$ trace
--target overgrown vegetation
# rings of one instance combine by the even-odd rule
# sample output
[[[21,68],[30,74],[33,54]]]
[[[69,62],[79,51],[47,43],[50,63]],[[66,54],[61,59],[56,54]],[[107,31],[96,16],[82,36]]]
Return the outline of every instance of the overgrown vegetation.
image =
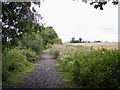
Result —
[[[58,50],[54,49],[55,50],[51,50],[50,53],[51,55],[52,53],[52,58],[54,59],[58,59],[60,55]]]
[[[50,48],[54,44],[58,44],[62,43],[61,39],[58,37],[55,31],[52,26],[46,27],[36,21],[38,18],[42,18],[42,16],[35,11],[34,6],[30,11],[31,2],[3,2],[2,5],[2,15],[0,15],[2,23],[2,44],[2,52],[3,50],[2,57],[3,72],[2,76],[3,86],[7,86],[12,85],[19,81],[20,77],[26,73],[31,71],[34,67],[34,63],[38,60],[39,60],[41,56],[44,49],[46,49]],[[120,51],[118,50],[109,50],[105,49],[97,50],[90,51],[85,48],[81,46],[75,48],[71,46],[70,51],[67,46],[65,46],[64,53],[59,50],[55,50],[51,53],[53,54],[53,58],[58,59],[60,70],[66,75],[66,79],[68,79],[71,83],[73,87],[82,87],[80,88],[87,87],[111,87],[120,88],[120,82],[118,81],[120,78],[119,79],[120,73],[119,63]],[[39,4],[38,6],[40,7],[40,2],[34,4]],[[83,40],[79,39],[80,43]]]
[[[28,61],[33,63],[40,59],[41,55],[40,53],[40,55],[33,51],[29,50],[21,50],[25,56],[26,56]]]
[[[2,77],[3,81],[3,85],[12,84],[14,84],[16,79],[17,81],[18,79],[19,78],[15,76],[17,76],[21,73],[25,71],[25,72],[29,70],[27,69],[30,69],[33,65],[33,64],[29,62],[26,56],[27,55],[24,55],[22,50],[17,49],[13,49],[7,52],[7,53],[3,55],[2,59],[3,67],[3,72]]]
[[[31,31],[31,33],[26,33],[22,34],[22,35],[19,41],[18,40],[18,45],[14,47],[11,48],[11,45],[9,49],[9,43],[8,41],[8,45],[5,49],[4,47],[3,54],[3,63],[2,61],[3,65],[3,86],[7,84],[8,85],[10,85],[16,83],[20,77],[20,76],[17,75],[21,73],[21,72],[25,72],[27,67],[29,71],[30,70],[33,70],[28,68],[32,68],[30,67],[35,65],[33,64],[38,60],[40,60],[43,50],[46,49],[51,48],[51,45],[55,43],[53,42],[52,43],[52,39],[50,43],[49,40],[51,39],[47,38],[49,39],[46,38],[47,36],[48,38],[47,34],[44,34],[42,36],[42,34],[44,31],[45,27],[44,28],[41,32],[39,30],[36,34],[34,31]],[[53,37],[53,39],[54,41],[54,38],[58,38],[57,35]],[[42,28],[40,26],[38,30]],[[46,33],[47,33],[48,28],[47,30],[45,30]],[[15,80],[11,80],[12,77]],[[16,77],[16,78],[13,77],[17,76]],[[62,42],[57,42],[60,43]],[[46,36],[46,37],[44,36],[46,35]],[[52,37],[52,34],[51,35]]]
[[[62,43],[61,39],[58,37],[55,31],[52,26],[46,27],[45,27],[37,22],[33,20],[36,20],[36,16],[41,17],[39,13],[34,15],[35,10],[34,12],[30,10],[31,3],[29,2],[3,2],[2,4],[3,8],[2,13],[3,17],[2,18],[2,42],[3,46],[2,51],[3,51],[2,56],[3,73],[2,75],[3,87],[4,87],[16,84],[23,75],[24,77],[24,74],[31,71],[34,67],[34,63],[38,60],[40,60],[43,50],[46,49],[51,48],[51,46],[55,43]],[[40,3],[36,3],[34,4],[38,4]],[[33,11],[33,8],[32,9]]]
[[[63,53],[62,54],[58,60],[58,66],[61,72],[63,72],[64,79],[72,86],[70,87],[81,88],[113,88],[120,89],[120,81],[119,83],[120,75],[120,67],[119,65],[120,51],[116,49],[104,49],[106,48],[97,49],[89,51],[88,48],[87,48],[83,50],[82,51],[80,47],[76,50],[77,52],[69,53],[69,52],[64,54],[64,52],[59,51],[59,53]],[[72,50],[70,51],[72,52]]]

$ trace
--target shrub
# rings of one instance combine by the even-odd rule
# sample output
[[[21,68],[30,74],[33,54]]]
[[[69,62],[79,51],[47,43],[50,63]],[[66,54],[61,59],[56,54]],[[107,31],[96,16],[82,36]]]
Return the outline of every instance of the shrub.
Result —
[[[47,46],[46,44],[45,49],[49,49],[52,48],[52,45],[47,43]]]
[[[51,53],[53,58],[56,59],[58,59],[60,55],[58,50],[52,49],[51,49],[50,53]]]
[[[27,57],[25,56],[21,50],[16,49],[12,49],[12,50],[7,52],[5,56],[4,54],[2,57],[3,72],[2,76],[3,82],[12,83],[12,80],[9,79],[14,76],[15,73],[15,76],[17,72],[18,74],[22,72],[27,68],[25,67],[29,67],[33,65],[31,63],[27,61]]]
[[[27,59],[29,62],[33,62],[33,63],[38,60],[38,56],[36,52],[29,50],[23,50],[23,54],[26,55]]]
[[[60,58],[59,63],[60,64],[63,71],[63,72],[68,73],[71,75],[71,81],[74,85],[74,87],[79,87],[84,88],[88,87],[89,88],[96,88],[94,87],[101,88],[120,88],[120,82],[118,81],[120,78],[120,68],[119,64],[120,52],[119,50],[109,50],[101,48],[103,49],[99,50],[94,50],[91,52],[77,52],[72,55],[71,55],[68,57],[66,57]]]
[[[35,51],[37,54],[41,54],[43,50],[43,40],[41,36],[37,33],[33,33],[29,34],[25,33],[22,38],[20,42],[19,41],[19,46],[24,47],[31,50]]]

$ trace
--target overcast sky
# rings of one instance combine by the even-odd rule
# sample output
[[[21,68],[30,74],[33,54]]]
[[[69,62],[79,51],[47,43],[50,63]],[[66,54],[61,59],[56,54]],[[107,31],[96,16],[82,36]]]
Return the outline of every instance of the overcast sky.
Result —
[[[104,10],[94,9],[94,7],[88,4],[84,3],[80,0],[76,1],[70,0],[44,0],[44,4],[43,2],[40,9],[37,10],[41,13],[41,14],[43,17],[43,21],[46,25],[44,26],[53,26],[53,27],[57,33],[57,34],[62,40],[64,42],[70,41],[72,37],[76,37],[74,38],[77,39],[81,38],[85,41],[93,41],[97,40],[106,41],[118,41],[118,7],[117,5],[113,5],[110,3],[104,6]]]

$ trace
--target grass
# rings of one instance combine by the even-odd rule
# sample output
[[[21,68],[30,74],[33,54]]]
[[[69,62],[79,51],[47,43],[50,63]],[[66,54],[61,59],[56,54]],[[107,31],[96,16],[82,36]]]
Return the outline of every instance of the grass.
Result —
[[[15,72],[8,75],[10,76],[6,78],[8,78],[7,81],[4,82],[3,80],[3,88],[12,87],[18,83],[21,82],[24,77],[35,68],[35,65],[33,64],[30,66],[25,68],[25,70],[21,72]]]
[[[3,70],[2,75],[3,87],[7,87],[15,85],[17,82],[18,84],[18,80],[19,82],[21,78],[25,76],[25,74],[26,74],[32,71],[34,68],[35,67],[34,62],[37,61],[37,56],[35,52],[28,50],[13,49],[9,51],[5,54],[7,55],[3,54],[2,59],[2,66],[3,64],[2,70],[3,68],[2,72]]]
[[[67,70],[68,67],[62,65],[60,61],[63,60],[65,60],[65,62],[69,62],[63,58],[66,58],[74,53],[78,52],[79,51],[84,51],[90,47],[85,47],[81,45],[77,46],[69,45],[54,45],[56,46],[52,46],[54,47],[50,49],[50,53],[52,54],[53,58],[57,60],[58,64],[58,68],[62,74],[63,79],[62,77],[64,83],[65,83],[68,88],[69,86],[69,88],[73,86],[71,82],[71,72],[70,74],[68,70],[68,73]],[[63,69],[66,70],[66,72],[63,72]],[[58,57],[59,58],[54,58],[54,57]],[[60,54],[56,54],[56,52],[58,53]]]
[[[92,43],[67,43],[66,45],[78,46],[83,45],[81,46],[89,47],[93,46],[95,48],[99,48],[103,47],[109,49],[116,49],[114,48],[118,49],[118,42],[104,42],[96,43],[90,42]]]
[[[63,80],[68,83],[70,87],[79,88],[99,88],[115,88],[120,89],[120,82],[117,80],[119,80],[120,72],[119,74],[120,69],[119,65],[120,51],[116,49],[107,49],[102,47],[98,49],[93,47],[75,46],[69,45],[65,46],[67,45],[57,45],[52,49],[50,50],[58,50],[60,55],[58,59],[57,58],[58,63],[58,67],[63,74]]]
[[[51,50],[51,51],[58,50],[56,51],[60,52],[61,55],[70,54],[74,53],[78,51],[83,51],[87,49],[88,48],[90,47],[85,47],[81,45],[77,46],[70,45],[66,45],[62,44],[64,45],[55,45]]]

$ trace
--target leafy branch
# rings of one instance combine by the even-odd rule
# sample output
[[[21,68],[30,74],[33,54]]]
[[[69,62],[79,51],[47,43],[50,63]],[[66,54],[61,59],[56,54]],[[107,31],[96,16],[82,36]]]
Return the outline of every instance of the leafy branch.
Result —
[[[86,2],[91,1],[90,4],[91,5],[95,4],[94,5],[95,10],[96,9],[100,8],[98,9],[103,10],[103,6],[107,4],[109,4],[107,3],[111,0],[82,0],[82,2],[88,3]],[[113,0],[112,3],[114,5],[118,5],[119,1],[117,0]],[[79,1],[77,0],[72,0],[75,1]]]

